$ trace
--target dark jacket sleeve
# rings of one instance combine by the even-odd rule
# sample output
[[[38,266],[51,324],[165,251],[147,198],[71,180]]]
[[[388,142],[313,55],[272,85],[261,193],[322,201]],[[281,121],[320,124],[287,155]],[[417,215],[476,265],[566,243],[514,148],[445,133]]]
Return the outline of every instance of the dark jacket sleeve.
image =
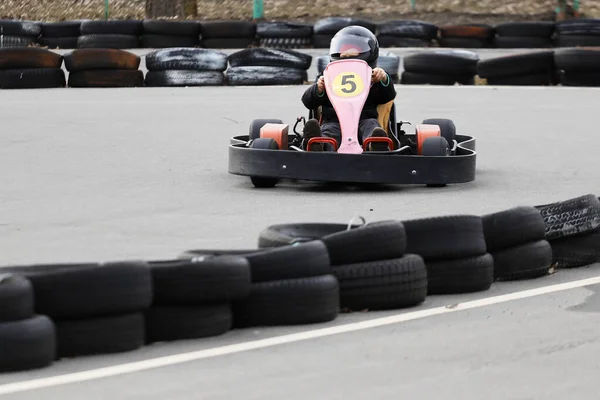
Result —
[[[313,110],[326,103],[327,98],[326,93],[321,96],[317,95],[317,83],[315,82],[307,88],[302,97],[302,101],[306,108]],[[316,78],[318,79],[321,75]]]
[[[372,89],[374,99],[377,104],[384,104],[390,101],[395,99],[396,95],[396,91],[394,85],[390,76],[386,73],[386,79],[383,80],[373,85]]]

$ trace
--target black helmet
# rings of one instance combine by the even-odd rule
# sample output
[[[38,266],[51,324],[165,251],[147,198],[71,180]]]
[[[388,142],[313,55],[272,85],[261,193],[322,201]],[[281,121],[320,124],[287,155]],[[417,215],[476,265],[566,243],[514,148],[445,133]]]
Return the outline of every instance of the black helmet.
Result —
[[[364,27],[355,25],[351,25],[339,30],[331,40],[329,53],[331,61],[339,60],[345,58],[356,58],[361,59],[367,62],[372,69],[376,67],[379,54],[379,45],[376,36],[368,29]],[[341,57],[341,53],[355,48],[359,55],[348,57]]]

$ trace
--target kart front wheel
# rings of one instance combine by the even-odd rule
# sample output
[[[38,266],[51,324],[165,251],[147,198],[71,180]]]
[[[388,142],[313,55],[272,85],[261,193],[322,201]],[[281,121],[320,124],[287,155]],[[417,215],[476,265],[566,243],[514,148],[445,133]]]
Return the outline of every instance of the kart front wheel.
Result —
[[[268,138],[257,138],[251,143],[250,148],[268,150],[278,150],[278,146],[276,141],[272,139]],[[258,188],[270,188],[275,187],[279,180],[278,178],[263,177],[251,176],[250,179],[254,186]]]
[[[448,141],[444,137],[440,136],[433,136],[425,139],[422,145],[422,156],[448,156],[450,151]]]

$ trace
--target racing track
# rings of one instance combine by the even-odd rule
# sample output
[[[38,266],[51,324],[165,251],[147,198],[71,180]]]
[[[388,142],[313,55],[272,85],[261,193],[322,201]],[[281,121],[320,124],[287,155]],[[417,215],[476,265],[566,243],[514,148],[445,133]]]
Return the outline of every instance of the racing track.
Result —
[[[318,184],[281,184],[273,190],[254,190],[248,178],[227,175],[227,147],[230,136],[245,132],[252,118],[279,117],[290,122],[304,113],[299,98],[305,87],[218,88],[0,91],[2,131],[0,142],[2,202],[0,221],[2,264],[65,261],[111,260],[128,258],[165,259],[191,248],[254,248],[259,231],[270,224],[298,221],[344,222],[359,214],[370,220],[391,218],[400,219],[460,213],[482,214],[521,205],[537,205],[600,191],[597,156],[600,139],[595,131],[600,90],[579,88],[410,87],[397,85],[397,117],[417,122],[428,117],[452,117],[460,131],[477,136],[477,180],[470,184],[440,188],[411,187],[333,188]],[[417,399],[533,399],[593,398],[597,393],[595,352],[600,350],[598,279],[574,284],[560,291],[514,295],[503,303],[492,297],[475,308],[429,316],[414,313],[426,309],[600,276],[600,266],[594,265],[528,281],[494,284],[491,290],[468,295],[429,297],[421,307],[385,312],[342,315],[330,324],[231,331],[221,337],[146,347],[133,353],[61,361],[46,369],[0,376],[0,396],[13,383],[233,344],[401,314],[407,321],[344,333],[207,358],[121,375],[114,369],[115,376],[46,388],[35,383],[6,398],[164,399],[175,397],[201,399],[396,399],[404,395]]]

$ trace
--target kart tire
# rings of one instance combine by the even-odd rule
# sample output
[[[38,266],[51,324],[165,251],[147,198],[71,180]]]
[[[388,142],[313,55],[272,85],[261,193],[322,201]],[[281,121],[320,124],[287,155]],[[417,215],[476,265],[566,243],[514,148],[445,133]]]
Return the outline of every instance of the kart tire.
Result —
[[[452,148],[456,135],[456,128],[452,120],[448,119],[440,118],[429,118],[424,120],[423,120],[422,124],[429,124],[438,125],[440,128],[441,137],[445,138],[450,148]]]
[[[260,130],[265,124],[269,123],[282,124],[283,122],[282,120],[278,119],[256,119],[251,122],[249,129],[249,140],[259,139],[260,137]]]
[[[422,152],[422,156],[449,156],[449,146],[448,142],[444,137],[440,136],[433,136],[425,139],[423,143]]]
[[[252,141],[250,148],[258,149],[273,150],[278,150],[278,145],[276,141],[270,138],[257,138]],[[277,178],[250,176],[251,181],[256,188],[270,188],[275,187],[280,180]]]
[[[600,228],[600,199],[593,194],[589,194],[549,204],[533,206],[541,213],[545,223],[545,238],[550,241],[565,237],[587,234]]]

